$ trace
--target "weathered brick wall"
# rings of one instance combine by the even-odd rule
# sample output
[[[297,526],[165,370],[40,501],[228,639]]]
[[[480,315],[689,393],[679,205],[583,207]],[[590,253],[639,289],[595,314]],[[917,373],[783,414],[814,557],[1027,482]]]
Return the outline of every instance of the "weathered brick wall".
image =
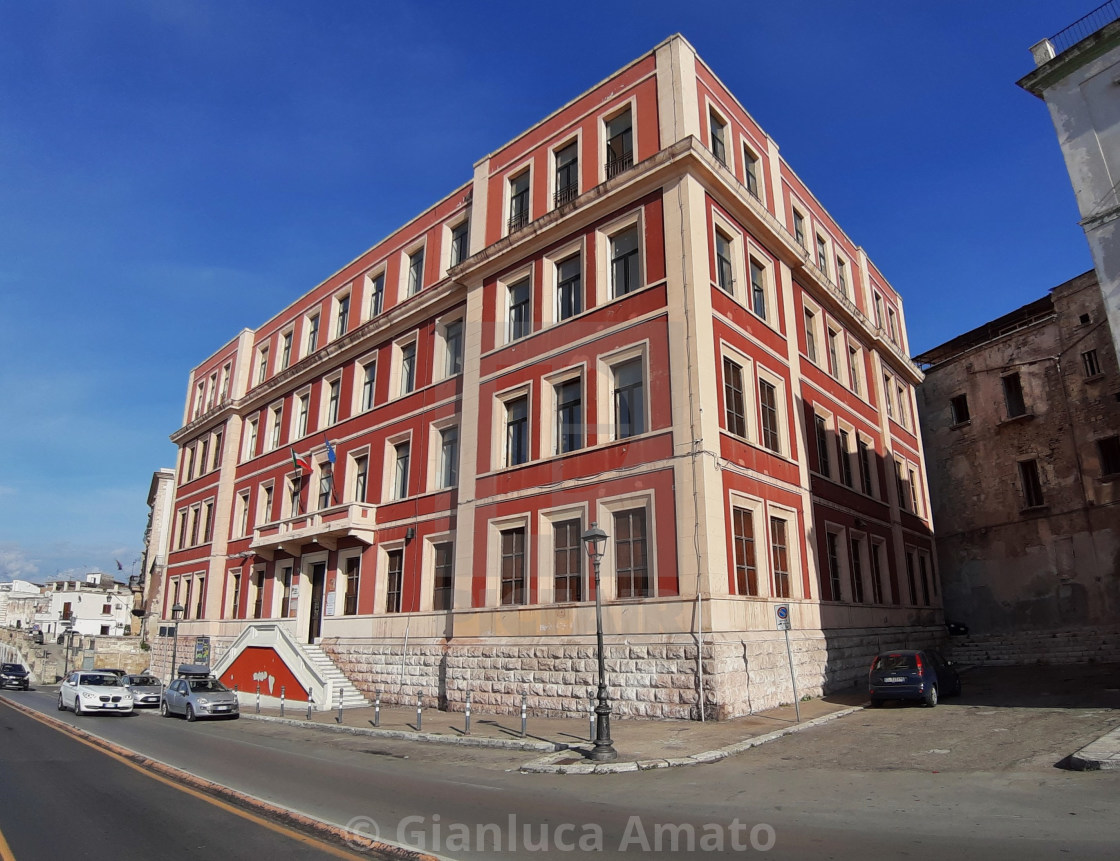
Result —
[[[1030,631],[952,638],[950,651],[952,659],[965,664],[990,665],[1069,664],[1095,662],[1107,663],[1120,662],[1120,627],[1075,629],[1060,631]]]

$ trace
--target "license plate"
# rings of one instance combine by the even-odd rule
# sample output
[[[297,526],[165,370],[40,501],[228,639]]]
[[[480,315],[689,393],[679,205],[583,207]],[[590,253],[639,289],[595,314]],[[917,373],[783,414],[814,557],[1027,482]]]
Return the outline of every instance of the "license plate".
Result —
[[[224,712],[229,711],[229,706],[216,706],[214,710],[217,712]]]
[[[902,683],[906,681],[905,677],[893,676],[895,677],[885,677],[883,681],[886,683]]]

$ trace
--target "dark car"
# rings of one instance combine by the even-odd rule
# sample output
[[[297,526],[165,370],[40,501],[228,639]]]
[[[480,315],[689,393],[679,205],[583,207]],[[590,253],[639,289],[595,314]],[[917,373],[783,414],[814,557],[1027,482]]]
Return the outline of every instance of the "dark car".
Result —
[[[33,644],[40,645],[44,645],[44,635],[42,631],[36,631],[31,634]]]
[[[0,689],[7,688],[11,688],[29,690],[29,672],[22,664],[14,663],[3,663],[0,667]]]
[[[961,679],[950,662],[945,661],[939,653],[933,650],[892,650],[877,655],[872,663],[869,674],[869,694],[872,706],[877,707],[887,700],[918,700],[930,707],[935,707],[941,696],[958,696],[961,692]]]

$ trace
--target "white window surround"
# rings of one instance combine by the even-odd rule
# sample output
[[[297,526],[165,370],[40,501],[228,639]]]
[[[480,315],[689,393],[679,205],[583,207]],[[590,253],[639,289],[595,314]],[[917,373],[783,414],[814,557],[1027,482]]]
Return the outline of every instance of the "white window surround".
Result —
[[[255,457],[259,433],[260,420],[259,415],[251,418],[245,422],[242,438],[242,444],[241,461],[245,462]]]
[[[386,503],[393,502],[408,498],[409,493],[412,489],[413,483],[411,479],[414,468],[414,458],[415,452],[412,443],[412,429],[389,437],[384,442],[384,451],[381,502]],[[406,493],[400,497],[396,495],[397,446],[407,442],[409,449],[409,457]]]
[[[269,348],[269,342],[267,341],[259,346],[255,354],[255,362],[253,371],[255,384],[259,385],[269,378],[271,374],[271,354]]]
[[[757,199],[765,208],[766,204],[766,193],[764,161],[760,153],[766,148],[757,146],[754,140],[742,134],[740,138],[740,152],[742,156],[743,172],[743,187],[748,187],[747,173],[749,165],[753,162],[755,169]]]
[[[746,259],[743,232],[713,207],[711,211],[712,219],[712,238],[711,259],[715,265],[713,286],[732,297],[740,304],[746,304],[747,297],[745,291],[749,291],[750,287],[745,271]],[[717,231],[723,234],[729,241],[733,281],[731,291],[722,290],[719,286],[718,260],[715,243]]]
[[[869,566],[867,572],[869,581],[874,576],[875,566],[878,565],[882,590],[882,604],[891,606],[895,601],[895,596],[892,589],[889,567],[887,563],[886,542],[879,536],[869,536]]]
[[[596,125],[598,138],[597,145],[597,172],[598,180],[597,184],[601,184],[607,180],[606,164],[607,160],[607,127],[609,122],[620,116],[628,110],[630,114],[633,163],[637,164],[640,159],[638,150],[639,134],[639,115],[636,96],[632,96],[625,101],[613,103],[610,107],[598,114],[596,118]]]
[[[828,372],[837,382],[850,389],[847,340],[845,328],[834,318],[826,315],[825,324],[826,336],[825,349],[828,354]],[[836,355],[836,366],[832,368],[833,360],[831,352],[834,344]],[[831,339],[834,332],[835,342]]]
[[[456,542],[456,532],[443,532],[439,533],[426,534],[423,539],[420,573],[420,595],[419,612],[432,612],[435,580],[436,546],[442,544],[449,543],[455,546]],[[455,585],[453,575],[452,590],[453,594]],[[454,561],[454,549],[451,557]]]
[[[823,321],[825,316],[822,308],[808,298],[807,294],[802,293],[803,302],[802,325],[807,325],[808,322],[805,317],[805,310],[812,314],[813,335],[815,347],[815,359],[810,358],[807,353],[802,355],[813,364],[824,369],[824,365],[827,364],[827,345],[824,335]],[[808,344],[808,336],[805,343]]]
[[[859,563],[858,568],[863,600],[859,603],[874,605],[874,592],[872,584],[872,577],[869,536],[865,531],[850,529],[847,535],[847,545],[844,549],[844,555],[848,558],[850,567],[853,548],[853,543],[858,542],[858,553]],[[848,581],[845,585],[852,590],[852,578],[849,574]],[[854,594],[852,598],[854,604]]]
[[[338,460],[335,465],[336,475],[336,494],[341,501],[366,503],[370,497],[370,475],[373,464],[373,460],[371,446],[366,446],[348,451],[346,455],[344,480],[345,484],[344,492],[340,492],[337,488],[337,480]],[[365,499],[359,499],[356,493],[357,468],[359,459],[366,458]]]
[[[773,258],[761,247],[748,238],[745,247],[747,269],[752,260],[758,265],[762,272],[766,314],[764,318],[755,313],[753,286],[749,273],[744,282],[744,295],[741,303],[754,315],[772,329],[778,330],[778,315],[776,269]]]
[[[726,342],[721,340],[720,345],[721,374],[723,359],[728,359],[740,367],[742,372],[744,419],[747,433],[743,439],[757,445],[759,435],[757,401],[754,360],[737,350]],[[721,416],[721,427],[726,433],[726,388],[721,388],[720,394]]]
[[[835,279],[832,269],[833,251],[834,245],[830,234],[819,226],[813,233],[813,246],[811,250],[814,265],[823,273],[826,280],[835,285]],[[824,266],[820,266],[819,255],[823,239]]]
[[[638,236],[638,264],[637,287],[625,295],[630,295],[645,288],[646,284],[644,209],[639,208],[597,229],[595,237],[596,249],[596,280],[595,305],[600,306],[614,300],[611,253],[611,239],[630,228],[636,228]]]
[[[412,295],[416,295],[424,289],[424,270],[427,266],[426,241],[425,237],[407,247],[401,252],[398,291],[398,302],[403,302]],[[413,258],[418,254],[423,255],[424,259],[420,273],[419,282],[414,293],[409,293],[412,264]]]
[[[535,307],[534,297],[536,280],[534,265],[531,263],[498,277],[497,286],[496,307],[498,311],[495,327],[495,346],[499,348],[534,334],[533,326]],[[516,339],[511,339],[511,301],[510,287],[519,284],[527,279],[529,283],[529,334]]]
[[[557,268],[559,264],[578,254],[580,258],[581,277],[580,281],[581,293],[581,312],[567,319],[574,319],[589,310],[586,306],[587,260],[585,237],[581,235],[578,239],[550,251],[544,255],[542,263],[542,286],[543,306],[540,310],[542,328],[554,325],[559,321],[558,304],[558,281]]]
[[[813,452],[817,455],[818,467],[814,472],[831,480],[835,480],[838,473],[839,467],[835,462],[837,456],[834,443],[837,438],[836,421],[834,413],[828,408],[815,401],[810,405],[813,418]],[[820,450],[823,445],[827,459],[827,469],[821,469],[820,458]],[[822,427],[817,418],[823,421],[823,428],[825,435],[823,441],[816,438]]]
[[[591,444],[589,430],[587,423],[587,366],[582,363],[558,370],[542,378],[542,391],[548,407],[548,422],[541,421],[541,448],[542,456],[562,456],[558,450],[556,386],[579,379],[581,394],[581,444],[576,451],[586,448]]]
[[[508,608],[512,609],[529,605],[532,579],[540,569],[533,565],[533,561],[536,557],[533,548],[534,537],[530,529],[530,515],[525,513],[488,520],[487,525],[487,569],[484,606],[501,609]],[[525,604],[501,604],[501,588],[502,532],[520,528],[525,530],[524,582]]]
[[[359,357],[355,362],[351,398],[351,404],[350,417],[355,416],[374,408],[376,404],[376,387],[378,356],[376,351]],[[365,396],[366,371],[371,365],[374,369],[374,382],[373,403],[366,409],[364,400]]]
[[[352,327],[354,310],[350,286],[335,294],[332,299],[331,306],[331,320],[328,340],[333,341],[345,336]],[[346,331],[338,332],[339,322],[342,316],[342,310],[345,303]]]
[[[447,374],[448,351],[447,334],[449,324],[461,323],[460,336],[460,350],[459,363],[462,368],[465,350],[466,331],[465,318],[465,309],[458,309],[436,319],[433,364],[433,375],[436,381],[442,380],[461,375],[462,369],[456,374]]]
[[[509,167],[503,174],[502,184],[503,188],[502,208],[501,212],[502,218],[502,236],[508,236],[511,217],[511,206],[513,181],[527,174],[528,178],[528,194],[526,206],[526,224],[533,220],[535,197],[534,190],[533,161],[531,157]]]
[[[464,225],[468,225],[467,240],[467,245],[464,256],[470,256],[470,238],[469,233],[470,209],[465,214],[461,213],[444,223],[441,232],[441,244],[440,265],[439,269],[441,277],[446,277],[449,270],[453,265],[452,258],[454,251],[454,237],[455,231]]]
[[[237,585],[239,580],[243,579],[243,570],[239,567],[227,569],[225,580],[224,599],[223,597],[224,610],[223,617],[229,619],[236,618],[237,608],[233,603],[235,595],[238,593]],[[242,581],[240,585],[242,593],[246,585]]]
[[[310,421],[311,388],[309,385],[293,393],[292,404],[292,409],[289,440],[293,442],[300,440],[311,432]]]
[[[267,451],[277,450],[281,443],[281,428],[283,420],[283,402],[278,402],[270,405],[268,409],[268,434],[266,439]],[[295,412],[293,408],[293,417]]]
[[[549,147],[548,166],[548,198],[550,202],[549,211],[555,209],[555,196],[558,190],[556,183],[557,154],[572,144],[576,144],[579,164],[577,171],[577,196],[582,190],[583,163],[585,150],[582,144],[582,129],[578,129],[574,134],[568,134]]]
[[[429,428],[429,436],[423,485],[428,493],[444,489],[440,485],[441,476],[442,440],[442,432],[451,428],[460,429],[460,416],[450,416],[430,423]],[[459,442],[460,449],[459,454],[460,463],[462,458],[461,445],[461,432]]]
[[[362,581],[366,579],[366,572],[362,570],[362,561],[363,552],[361,547],[339,549],[337,555],[335,585],[335,617],[348,617],[345,611],[346,607],[347,579],[346,572],[346,562],[351,559],[359,558],[358,596],[360,601],[361,587]],[[361,614],[355,613],[350,618]],[[274,590],[279,592],[280,588]],[[326,601],[324,596],[324,606]]]
[[[342,385],[342,372],[340,368],[323,378],[320,388],[318,429],[321,430],[331,426],[343,420],[342,402],[343,398]],[[339,386],[336,403],[336,414],[334,421],[330,420],[331,399],[330,395],[332,382]]]
[[[417,376],[418,352],[418,333],[414,331],[393,342],[392,351],[389,399],[395,400],[413,393],[419,388]],[[403,349],[411,344],[417,350],[413,355],[412,386],[408,392],[403,392]]]
[[[847,464],[847,473],[851,478],[850,488],[859,490],[860,480],[858,458],[858,432],[852,424],[836,417],[835,447],[838,459],[842,457],[846,458]],[[843,485],[845,473],[843,462],[837,462],[837,480]],[[844,451],[842,432],[847,434],[848,448]]]
[[[633,359],[641,358],[643,370],[643,432],[628,438],[639,437],[650,432],[651,402],[649,356],[649,341],[643,341],[635,344],[625,346],[609,353],[600,355],[597,359],[596,392],[597,414],[600,418],[600,423],[596,428],[596,436],[599,443],[615,440],[616,420],[614,398],[614,368]]]
[[[705,115],[707,122],[708,139],[707,144],[710,151],[715,155],[715,150],[712,123],[713,116],[722,126],[722,136],[724,153],[723,164],[734,173],[735,167],[735,148],[732,143],[734,137],[732,124],[728,117],[728,112],[718,103],[709,96],[705,96]]]
[[[317,307],[304,316],[297,349],[300,358],[304,358],[318,348],[322,327],[322,317],[321,308]],[[317,321],[314,327],[315,337],[315,343],[313,346],[309,341],[313,328],[313,321]]]
[[[402,571],[401,576],[402,598],[402,606],[409,564],[411,560],[405,541],[401,540],[383,542],[378,546],[374,589],[374,600],[373,609],[374,615],[398,615],[386,613],[386,602],[388,595],[388,576],[389,554],[395,551],[402,551]]]
[[[644,509],[646,516],[646,547],[647,575],[649,579],[649,598],[657,597],[657,557],[656,537],[658,533],[656,518],[656,493],[652,490],[596,500],[591,518],[608,533],[607,546],[600,567],[605,576],[601,576],[602,601],[618,600],[617,582],[613,572],[617,571],[614,528],[614,514],[636,509]],[[644,600],[644,598],[627,598],[621,600]]]
[[[256,523],[268,523],[273,521],[275,508],[275,483],[272,479],[261,483],[258,487],[257,491],[256,512]],[[269,493],[270,489],[272,492],[271,497]]]
[[[766,519],[765,523],[767,563],[769,574],[767,590],[773,590],[771,518],[778,518],[787,522],[787,554],[789,569],[789,601],[810,597],[804,594],[799,538],[802,527],[797,510],[769,502],[766,507]]]
[[[779,450],[775,451],[765,446],[762,437],[762,427],[760,422],[758,444],[772,453],[785,457],[789,457],[789,442],[790,438],[786,382],[782,377],[766,368],[756,363],[756,380],[764,380],[768,382],[775,388],[776,408],[778,423]],[[762,408],[757,396],[753,407],[756,411]],[[760,390],[756,384],[756,394]]]
[[[839,584],[839,595],[833,595],[832,600],[836,602],[851,602],[850,585],[849,545],[847,530],[842,524],[826,521],[822,531],[825,537],[821,559],[823,579],[831,579],[831,561],[829,557],[827,538],[829,534],[836,536],[836,542],[838,569],[837,577]]]
[[[532,458],[532,444],[535,425],[534,416],[535,410],[531,383],[527,382],[493,394],[493,413],[491,441],[491,458],[490,463],[491,471],[506,469],[507,421],[507,404],[524,396],[527,401],[527,464]]]
[[[556,508],[538,510],[537,549],[535,556],[535,569],[538,573],[538,603],[543,604],[555,604],[555,552],[554,525],[571,520],[579,520],[581,524],[581,536],[590,526],[588,515],[588,506],[585,502]],[[581,593],[584,597],[584,603],[592,598],[590,585],[593,580],[593,572],[585,550],[586,545],[581,544],[581,557],[584,561]]]
[[[732,578],[728,581],[729,594],[733,596],[754,599],[772,597],[772,579],[771,575],[772,557],[768,541],[769,525],[765,503],[762,499],[747,495],[739,491],[729,491],[727,504],[728,532],[731,548],[727,563]],[[733,511],[736,507],[750,512],[755,554],[756,576],[758,587],[758,596],[737,595],[734,584],[736,578],[734,548],[734,530]]]
[[[382,263],[362,276],[361,281],[361,290],[359,314],[362,323],[374,318],[385,310],[385,296],[387,280],[386,264]],[[380,277],[381,285],[380,308],[374,308],[375,283]],[[357,282],[355,282],[355,292],[357,292]],[[354,312],[353,305],[350,311]]]
[[[808,214],[809,209],[791,190],[789,198],[789,222],[788,229],[790,234],[800,246],[815,255],[815,251],[809,247],[813,241],[814,233],[812,221]],[[796,219],[798,215],[801,219],[803,234],[801,240],[798,241],[796,229]]]

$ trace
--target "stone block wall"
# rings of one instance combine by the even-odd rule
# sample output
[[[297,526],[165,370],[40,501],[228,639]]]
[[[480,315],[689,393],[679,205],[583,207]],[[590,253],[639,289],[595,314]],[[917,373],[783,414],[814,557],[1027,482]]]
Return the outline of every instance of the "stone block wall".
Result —
[[[959,663],[995,666],[1042,664],[1069,664],[1095,662],[1105,663],[1120,662],[1120,626],[1104,628],[1087,628],[1058,631],[1025,631],[951,638],[950,647],[951,657]]]

